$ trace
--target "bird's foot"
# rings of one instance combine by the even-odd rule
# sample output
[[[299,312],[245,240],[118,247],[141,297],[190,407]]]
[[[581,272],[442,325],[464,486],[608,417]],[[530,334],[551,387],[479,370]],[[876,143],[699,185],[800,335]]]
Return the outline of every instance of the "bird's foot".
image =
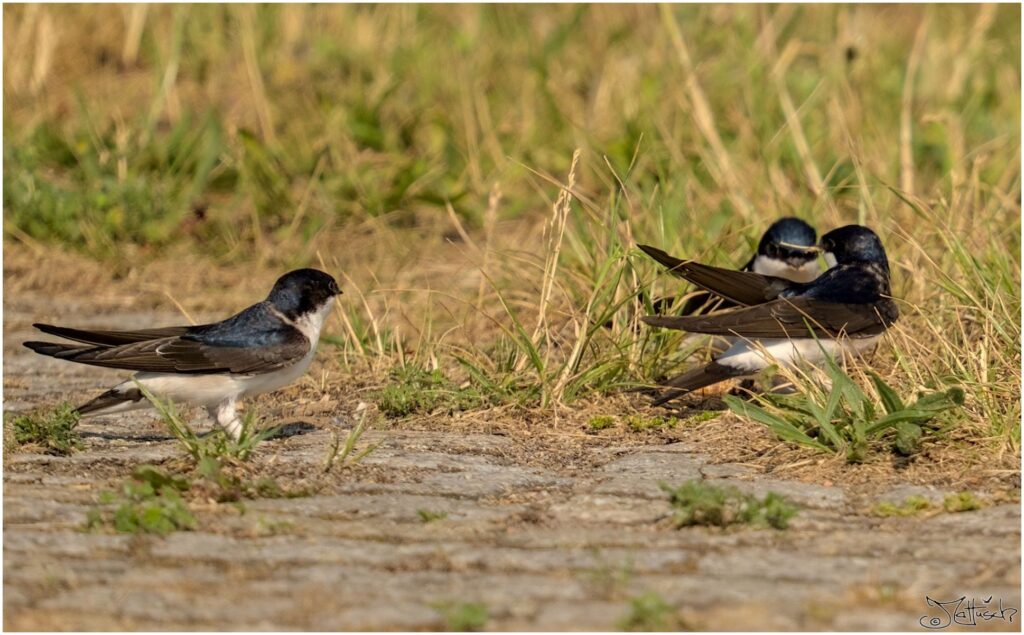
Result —
[[[208,408],[208,413],[230,438],[237,442],[241,439],[243,428],[242,420],[237,416],[236,407],[236,402],[232,399],[216,406]]]
[[[243,426],[242,421],[236,417],[226,422],[222,422],[218,421],[218,423],[229,437],[236,442],[240,441],[243,430]]]

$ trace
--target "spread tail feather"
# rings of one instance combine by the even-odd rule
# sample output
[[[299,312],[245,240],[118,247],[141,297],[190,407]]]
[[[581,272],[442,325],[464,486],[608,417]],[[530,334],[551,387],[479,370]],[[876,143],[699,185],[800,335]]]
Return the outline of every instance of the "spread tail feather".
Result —
[[[135,409],[141,406],[140,402],[143,398],[141,391],[135,386],[130,384],[126,386],[122,384],[107,391],[75,409],[79,415],[103,414]],[[96,350],[96,347],[63,344],[50,342],[32,341],[22,343],[28,348],[40,354],[60,359],[67,359],[73,361],[78,354],[87,351]]]
[[[705,366],[699,367],[665,382],[661,385],[673,388],[664,392],[652,402],[652,406],[659,406],[688,393],[726,380],[747,375],[746,371],[734,368],[715,362],[711,362]]]
[[[184,335],[191,328],[186,326],[166,327],[128,331],[84,330],[39,323],[34,323],[33,326],[42,332],[93,346],[113,347],[138,342]]]
[[[89,347],[48,342],[34,341],[27,341],[22,344],[37,353],[51,357],[62,358],[67,358],[69,354],[77,353],[83,350],[87,350]]]
[[[135,386],[124,388],[119,386],[107,391],[76,409],[80,415],[84,415],[110,413],[134,409],[140,406],[139,402],[144,398],[142,392]]]
[[[679,270],[685,266],[689,261],[685,261],[675,257],[662,250],[652,246],[638,244],[637,247],[650,257],[668,269],[672,273],[679,275]]]

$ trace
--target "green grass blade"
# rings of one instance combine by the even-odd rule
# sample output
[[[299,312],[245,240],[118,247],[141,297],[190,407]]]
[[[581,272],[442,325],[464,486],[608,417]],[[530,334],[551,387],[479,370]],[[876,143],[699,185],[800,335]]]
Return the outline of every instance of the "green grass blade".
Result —
[[[832,423],[831,414],[828,407],[823,408],[811,399],[806,397],[805,401],[808,409],[811,413],[814,420],[833,448],[840,449],[844,444]],[[837,394],[840,391],[832,391]]]
[[[905,408],[904,404],[896,392],[876,373],[872,371],[867,371],[874,384],[878,392],[887,413],[890,414],[897,412]]]
[[[746,418],[752,419],[767,426],[778,436],[782,439],[802,444],[822,450],[831,452],[831,449],[810,437],[796,426],[782,418],[769,413],[764,409],[731,395],[726,395],[723,399],[730,409],[737,414]]]

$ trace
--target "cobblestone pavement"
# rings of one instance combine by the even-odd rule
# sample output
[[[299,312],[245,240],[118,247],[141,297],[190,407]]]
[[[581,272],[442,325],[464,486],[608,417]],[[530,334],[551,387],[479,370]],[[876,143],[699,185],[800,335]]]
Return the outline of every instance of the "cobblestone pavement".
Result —
[[[83,421],[86,449],[67,458],[16,452],[6,454],[4,470],[4,626],[9,629],[233,629],[438,629],[450,625],[441,607],[473,602],[487,606],[487,630],[612,630],[622,627],[636,597],[652,592],[678,609],[676,626],[707,629],[918,629],[921,616],[945,616],[924,599],[1001,598],[1005,606],[1020,608],[1020,505],[999,504],[976,511],[919,518],[875,518],[866,513],[857,491],[763,478],[741,465],[711,464],[699,447],[686,443],[658,445],[583,444],[580,457],[563,465],[525,460],[515,437],[454,431],[392,430],[367,434],[383,444],[356,469],[344,472],[332,486],[310,497],[246,500],[243,513],[234,505],[197,505],[198,529],[164,537],[87,532],[81,529],[99,491],[113,487],[141,463],[167,461],[181,452],[151,416],[134,414]],[[660,482],[677,483],[692,477],[727,482],[752,492],[780,491],[803,508],[788,530],[674,528]],[[43,360],[20,347],[35,319],[59,319],[37,307],[8,305],[6,309],[4,355],[6,410],[92,395],[117,374]],[[306,432],[265,442],[260,456],[299,475],[320,470],[331,431],[309,425]],[[163,323],[176,316],[121,313],[95,316],[94,323]],[[945,491],[905,487],[887,494],[896,501],[914,492],[940,501]],[[1011,624],[992,619],[977,628],[1019,630],[1019,614]],[[420,510],[447,516],[425,523]]]

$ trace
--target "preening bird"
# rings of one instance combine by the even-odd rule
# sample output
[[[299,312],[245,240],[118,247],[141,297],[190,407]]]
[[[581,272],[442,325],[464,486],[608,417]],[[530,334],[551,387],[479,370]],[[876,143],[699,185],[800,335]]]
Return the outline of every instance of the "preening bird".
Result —
[[[815,229],[807,223],[794,217],[784,217],[771,224],[761,237],[756,251],[739,270],[782,278],[796,282],[810,282],[820,275],[821,269],[818,261],[817,236]],[[734,307],[735,304],[701,289],[686,300],[679,314],[692,315],[702,311],[719,310]],[[638,245],[651,258],[671,269],[671,263],[680,261],[653,246]],[[663,313],[662,307],[667,305],[666,299],[659,299],[655,304],[655,313]]]
[[[668,389],[653,402],[660,405],[687,393],[728,379],[752,376],[775,362],[790,367],[802,363],[815,364],[843,352],[859,354],[875,346],[882,333],[898,319],[898,308],[891,296],[889,267],[884,248],[877,235],[866,226],[848,225],[832,231],[821,237],[820,246],[832,268],[811,282],[795,282],[770,275],[725,269],[677,259],[649,246],[643,250],[658,252],[657,260],[668,267],[670,271],[703,289],[738,306],[731,309],[698,316],[648,316],[641,319],[649,325],[700,333],[734,337],[731,347],[711,362],[665,382]]]

